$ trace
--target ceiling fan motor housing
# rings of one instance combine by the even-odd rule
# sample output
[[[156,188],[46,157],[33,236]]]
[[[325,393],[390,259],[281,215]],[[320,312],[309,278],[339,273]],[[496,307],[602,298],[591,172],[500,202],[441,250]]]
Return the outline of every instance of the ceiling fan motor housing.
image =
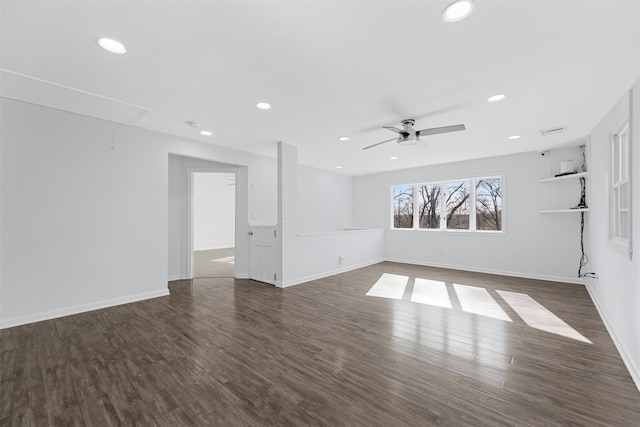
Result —
[[[402,125],[404,129],[408,129],[406,130],[412,129],[415,124],[415,120],[411,119],[407,119],[407,120],[402,121]]]
[[[416,121],[412,119],[408,119],[403,121],[402,120],[403,132],[401,132],[397,141],[399,145],[404,146],[414,145],[418,142],[418,138],[415,131],[413,127]]]

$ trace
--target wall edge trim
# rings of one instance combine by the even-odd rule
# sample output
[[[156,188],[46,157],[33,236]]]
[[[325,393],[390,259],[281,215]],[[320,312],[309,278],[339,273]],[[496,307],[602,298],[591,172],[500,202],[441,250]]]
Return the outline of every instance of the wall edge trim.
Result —
[[[284,288],[305,283],[310,281],[319,279],[343,273],[379,263],[385,261],[385,258],[378,258],[376,259],[357,264],[312,275],[296,279],[285,281],[277,281],[275,286],[279,287]]]
[[[0,320],[0,329],[4,329],[53,319],[87,312],[111,307],[169,295],[169,288],[161,290],[132,295],[124,297],[111,299],[92,303],[79,305],[48,311],[33,314],[25,316],[16,317]]]
[[[628,371],[639,392],[640,390],[640,369],[634,364],[633,360],[626,351],[624,346],[615,333],[615,331],[611,325],[593,294],[590,284],[587,284],[586,287],[588,294],[605,326]]]
[[[431,267],[443,268],[464,271],[515,277],[538,280],[575,284],[584,286],[585,284],[584,280],[577,278],[555,276],[539,275],[526,273],[488,269],[477,268],[448,264],[444,264],[396,258],[387,258],[386,261]]]

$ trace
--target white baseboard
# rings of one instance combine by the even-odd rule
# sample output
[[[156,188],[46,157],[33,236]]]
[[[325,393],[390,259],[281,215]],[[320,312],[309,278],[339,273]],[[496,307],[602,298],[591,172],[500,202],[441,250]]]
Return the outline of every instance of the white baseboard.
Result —
[[[8,328],[52,319],[91,311],[139,301],[169,295],[169,289],[162,290],[139,294],[87,304],[80,305],[24,316],[0,320],[0,329]]]
[[[276,283],[276,287],[280,287],[283,288],[296,285],[323,278],[338,274],[357,269],[376,264],[385,261],[382,258],[354,265],[344,267],[304,277],[283,282],[278,280]]]
[[[187,275],[188,274],[175,274],[177,275],[172,275],[168,276],[168,281],[183,280],[187,280],[192,278]]]
[[[633,359],[629,356],[621,342],[617,337],[613,328],[609,322],[605,314],[594,295],[589,284],[587,282],[586,288],[592,301],[598,312],[622,359],[639,391],[640,391],[640,370],[634,363]]]
[[[491,269],[474,268],[463,266],[428,262],[413,260],[398,259],[392,258],[387,258],[386,261],[431,267],[444,268],[464,271],[515,277],[531,279],[557,282],[584,285],[585,281],[579,278],[554,276],[540,275],[519,272],[495,270]]]

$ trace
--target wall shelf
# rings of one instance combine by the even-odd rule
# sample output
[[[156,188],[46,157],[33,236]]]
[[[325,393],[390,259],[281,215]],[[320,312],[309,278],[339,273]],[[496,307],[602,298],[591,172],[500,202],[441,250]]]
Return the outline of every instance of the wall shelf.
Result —
[[[588,204],[588,185],[587,154],[588,137],[547,149],[539,153],[538,176],[538,190],[539,214],[556,213],[581,213],[588,212],[588,208],[578,209],[570,208],[574,206]],[[570,163],[570,169],[577,172],[558,176],[562,171],[564,162]]]
[[[588,212],[590,208],[582,208],[578,209],[576,208],[574,209],[571,208],[567,209],[555,209],[545,210],[541,210],[538,212],[542,214],[557,213],[561,213]]]
[[[557,177],[553,177],[541,179],[540,178],[539,183],[552,182],[569,179],[575,179],[588,176],[588,172],[582,172],[578,173],[566,175],[565,175]]]

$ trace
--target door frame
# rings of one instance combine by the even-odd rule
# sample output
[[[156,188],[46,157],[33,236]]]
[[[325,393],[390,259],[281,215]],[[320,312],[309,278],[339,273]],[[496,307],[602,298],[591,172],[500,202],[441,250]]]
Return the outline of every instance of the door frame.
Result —
[[[187,269],[186,274],[189,279],[193,279],[194,251],[194,179],[196,173],[217,173],[234,174],[236,180],[235,191],[234,209],[235,223],[235,240],[234,255],[237,259],[239,232],[242,233],[244,227],[239,226],[243,222],[239,220],[241,212],[238,211],[239,207],[238,199],[239,195],[239,174],[240,169],[235,167],[228,168],[188,168],[187,217],[187,230],[188,228],[187,239],[188,261],[186,264]],[[234,277],[238,278],[243,275],[238,271],[238,263],[234,262]]]

